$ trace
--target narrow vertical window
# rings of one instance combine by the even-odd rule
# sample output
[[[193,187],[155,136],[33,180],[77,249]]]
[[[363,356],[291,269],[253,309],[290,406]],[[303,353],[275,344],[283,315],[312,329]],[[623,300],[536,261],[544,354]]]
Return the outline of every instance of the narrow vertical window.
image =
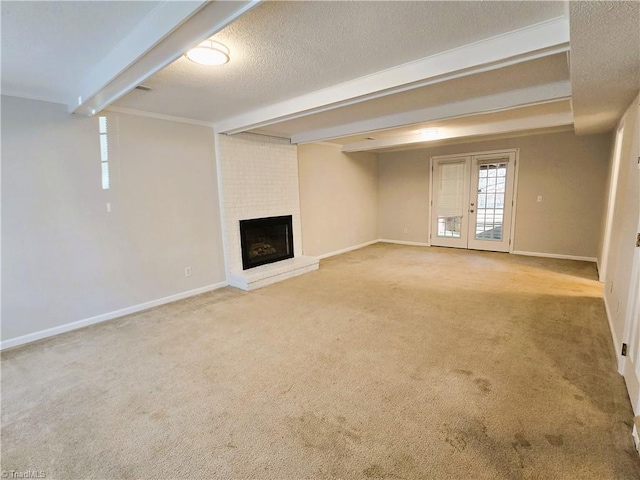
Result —
[[[101,115],[99,119],[100,151],[102,179],[102,189],[109,189],[109,176],[108,153],[107,121],[107,117]]]

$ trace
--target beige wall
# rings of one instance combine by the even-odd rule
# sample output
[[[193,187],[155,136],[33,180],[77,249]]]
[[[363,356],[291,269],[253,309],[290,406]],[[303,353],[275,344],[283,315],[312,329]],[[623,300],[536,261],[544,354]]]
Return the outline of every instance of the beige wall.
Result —
[[[377,155],[369,153],[343,154],[339,147],[325,144],[311,144],[298,146],[299,180],[303,251],[305,255],[318,256],[330,253],[378,239]]]
[[[639,96],[629,107],[619,125],[624,127],[621,143],[621,154],[619,160],[619,171],[617,185],[612,186],[614,192],[610,242],[607,251],[603,251],[600,255],[607,255],[607,264],[603,279],[605,284],[604,290],[605,298],[611,315],[612,333],[617,350],[623,341],[626,318],[630,315],[631,306],[629,300],[633,283],[631,276],[634,262],[637,258],[635,243],[640,214],[640,182],[637,162],[640,155],[640,120],[638,116],[638,105],[640,101]],[[612,157],[611,163],[612,167],[617,159]],[[613,132],[612,139],[616,138]]]
[[[430,164],[428,155],[422,150],[411,150],[384,154],[379,155],[379,234],[381,239],[390,240],[398,240],[428,244],[429,186]]]
[[[595,258],[598,251],[610,146],[610,134],[576,137],[572,132],[565,132],[445,146],[400,152],[379,154],[379,229],[381,238],[418,242],[428,242],[429,160],[430,156],[519,148],[520,152],[519,178],[514,247],[519,251],[566,255]],[[536,200],[539,194],[544,198],[540,204]]]
[[[2,96],[2,340],[12,339],[224,281],[224,274],[212,131],[208,128],[134,116],[109,113],[111,189],[102,190],[97,119],[68,114],[66,106]],[[192,266],[192,277],[185,278],[185,266]],[[112,211],[107,213],[106,202],[111,204]]]

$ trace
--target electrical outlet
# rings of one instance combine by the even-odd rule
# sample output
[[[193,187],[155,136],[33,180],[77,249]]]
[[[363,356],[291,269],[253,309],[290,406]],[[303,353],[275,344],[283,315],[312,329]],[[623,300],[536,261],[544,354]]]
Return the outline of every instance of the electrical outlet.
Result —
[[[537,198],[537,202],[539,202],[539,203],[543,201],[543,199],[542,195],[538,195]]]
[[[185,270],[185,277],[190,277],[192,274],[192,270],[190,266],[186,267],[185,266],[184,272]]]
[[[404,230],[403,230],[405,234],[408,233],[408,227],[404,227]]]
[[[108,202],[106,204],[106,208],[107,212],[111,212],[112,211],[111,204],[112,203]]]

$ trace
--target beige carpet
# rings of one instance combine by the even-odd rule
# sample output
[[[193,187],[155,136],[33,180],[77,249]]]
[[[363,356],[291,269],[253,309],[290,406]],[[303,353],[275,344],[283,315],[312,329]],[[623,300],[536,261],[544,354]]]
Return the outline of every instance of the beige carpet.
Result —
[[[632,414],[622,379],[617,373],[594,264],[447,249],[377,245],[322,261],[321,270],[250,293],[227,288],[2,353],[2,470],[44,471],[48,479],[175,478],[249,478],[280,479],[326,478],[449,479],[640,479],[640,460],[631,439]]]

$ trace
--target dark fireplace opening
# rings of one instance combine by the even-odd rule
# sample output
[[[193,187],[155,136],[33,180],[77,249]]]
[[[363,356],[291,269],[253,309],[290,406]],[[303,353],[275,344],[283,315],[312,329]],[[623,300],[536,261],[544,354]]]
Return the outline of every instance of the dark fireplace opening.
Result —
[[[243,270],[294,257],[293,246],[292,215],[245,220],[240,220],[240,231],[242,254]]]

